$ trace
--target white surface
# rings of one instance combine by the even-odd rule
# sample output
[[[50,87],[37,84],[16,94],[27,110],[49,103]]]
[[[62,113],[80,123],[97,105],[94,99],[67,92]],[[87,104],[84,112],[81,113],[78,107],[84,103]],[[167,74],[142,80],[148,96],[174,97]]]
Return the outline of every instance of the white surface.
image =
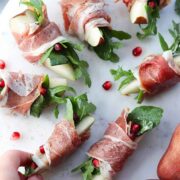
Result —
[[[143,58],[151,53],[157,53],[162,52],[156,36],[141,42],[136,38],[135,34],[139,29],[137,25],[131,25],[126,7],[122,3],[114,4],[112,3],[106,7],[108,12],[112,15],[112,23],[114,28],[126,31],[133,35],[132,40],[124,42],[125,47],[119,50],[118,53],[121,57],[121,61],[119,63],[115,64],[98,59],[96,55],[86,49],[81,55],[81,59],[86,59],[90,65],[89,71],[92,79],[92,87],[89,89],[84,86],[82,82],[76,82],[74,86],[79,92],[88,92],[89,99],[97,105],[97,110],[95,114],[96,122],[92,129],[92,135],[89,141],[86,143],[70,157],[65,160],[61,165],[48,171],[45,175],[45,180],[57,180],[61,179],[72,180],[80,180],[80,174],[70,174],[71,169],[86,159],[85,152],[89,149],[90,145],[102,137],[104,131],[107,126],[108,122],[115,120],[118,116],[124,107],[128,107],[133,108],[137,106],[136,102],[133,97],[124,97],[117,91],[118,83],[114,86],[112,90],[107,92],[103,90],[101,86],[105,80],[112,80],[109,70],[123,65],[124,68],[133,68],[143,60]],[[180,96],[179,94],[180,86],[179,84],[153,97],[146,99],[143,104],[146,104],[160,106],[165,110],[163,119],[159,127],[153,130],[151,133],[147,134],[140,144],[136,152],[130,157],[125,166],[115,179],[128,180],[141,180],[157,178],[156,173],[156,168],[159,160],[168,145],[170,137],[180,118]],[[38,119],[32,117],[12,116],[1,109],[0,112],[0,153],[2,153],[6,150],[16,148],[32,152],[38,147],[46,141],[52,130],[53,124],[57,122],[50,111],[48,110]],[[21,54],[16,45],[9,31],[8,24],[8,19],[16,13],[19,6],[18,5],[18,0],[11,0],[4,10],[1,16],[1,27],[2,35],[0,38],[0,58],[5,59],[9,70],[18,71],[19,70],[30,73],[47,73],[54,76],[57,76],[44,68],[30,64],[22,58]],[[177,21],[178,19],[174,12],[174,2],[169,6],[161,11],[161,18],[158,22],[159,31],[168,39],[170,40],[170,36],[167,32],[168,28],[171,27],[171,21],[173,20]],[[51,20],[56,20],[57,23],[60,24],[59,8],[56,0],[53,1],[45,0],[48,6],[48,12]],[[133,57],[131,51],[136,46],[143,46],[143,54],[138,58]],[[20,131],[23,136],[21,140],[17,141],[10,141],[10,136],[13,131]]]

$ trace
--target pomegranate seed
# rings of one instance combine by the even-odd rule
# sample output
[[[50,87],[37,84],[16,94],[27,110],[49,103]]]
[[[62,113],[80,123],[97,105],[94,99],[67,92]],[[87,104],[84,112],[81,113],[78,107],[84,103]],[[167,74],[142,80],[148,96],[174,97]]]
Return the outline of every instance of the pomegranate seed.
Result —
[[[103,86],[104,90],[110,90],[112,86],[112,85],[111,81],[107,81],[103,84],[102,88]]]
[[[94,160],[93,158],[92,163],[95,168],[99,168],[100,165],[99,160],[95,159]]]
[[[154,8],[156,7],[156,3],[153,1],[151,1],[148,3],[149,7]]]
[[[20,135],[21,136],[19,132],[13,132],[11,136],[11,140],[16,140],[20,139]]]
[[[129,137],[133,142],[135,139],[135,134],[130,134]]]
[[[137,47],[135,48],[134,48],[132,53],[133,53],[134,56],[140,56],[142,52],[142,48],[141,47]]]
[[[59,43],[58,43],[54,45],[54,50],[58,52],[62,50],[62,45]]]
[[[73,115],[73,119],[76,123],[77,122],[79,121],[79,117],[77,113],[75,112]]]
[[[4,88],[5,87],[5,83],[4,80],[0,80],[0,88]]]
[[[4,69],[6,65],[4,61],[2,60],[0,60],[0,69]]]
[[[129,3],[129,0],[123,0],[123,3],[126,4],[127,7]]]
[[[32,169],[36,169],[38,167],[36,163],[34,162],[32,162],[30,166]]]
[[[47,90],[45,88],[41,87],[40,90],[40,94],[44,96],[45,95],[46,95]]]
[[[43,145],[39,147],[39,150],[41,154],[45,154],[45,150]]]
[[[99,45],[105,44],[103,43],[105,42],[104,38],[101,37],[99,41]]]
[[[131,129],[131,134],[135,134],[134,135],[138,133],[141,128],[142,127],[138,124],[132,124]]]

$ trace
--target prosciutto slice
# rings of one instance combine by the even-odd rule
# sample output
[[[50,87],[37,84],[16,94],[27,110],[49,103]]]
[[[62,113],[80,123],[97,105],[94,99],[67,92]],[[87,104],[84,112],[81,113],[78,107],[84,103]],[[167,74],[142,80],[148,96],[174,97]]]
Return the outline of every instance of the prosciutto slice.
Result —
[[[97,159],[101,162],[109,164],[111,168],[110,172],[111,176],[115,174],[120,171],[125,163],[129,156],[133,153],[137,146],[137,142],[131,140],[128,135],[128,128],[127,119],[128,111],[124,110],[119,118],[114,122],[110,123],[108,128],[106,130],[103,138],[99,141],[93,145],[91,147],[88,152],[88,156]]]
[[[62,120],[61,122],[56,125],[52,134],[44,145],[45,153],[43,156],[38,149],[35,155],[32,156],[32,160],[38,165],[38,169],[37,167],[36,172],[38,171],[42,171],[50,166],[52,166],[56,165],[63,159],[74,152],[76,149],[88,139],[90,135],[89,131],[87,131],[83,134],[82,135],[78,135],[78,134],[74,125],[74,124],[67,120]]]
[[[20,50],[22,51],[25,58],[30,62],[35,62],[39,61],[42,56],[43,52],[44,53],[51,47],[55,44],[66,38],[63,38],[60,31],[58,27],[54,22],[50,22],[48,18],[47,13],[46,7],[44,4],[43,9],[44,19],[43,24],[39,25],[37,23],[35,19],[34,18],[32,9],[28,9],[22,13],[17,15],[10,20],[10,28],[15,39],[18,45]]]
[[[42,76],[27,74],[18,73],[14,72],[4,72],[0,74],[2,79],[5,81],[5,85],[4,89],[1,93],[0,98],[2,107],[10,109],[13,112],[19,113],[25,115],[29,110],[34,101],[35,101],[40,94],[39,89],[40,85],[41,86],[43,78]]]
[[[89,24],[94,27],[110,27],[110,23],[111,19],[109,15],[105,12],[104,7],[105,4],[103,0],[88,0],[90,1],[84,0],[60,0],[61,7],[64,20],[64,22],[65,30],[69,33],[78,37],[82,40],[85,40],[86,26],[86,25],[90,26]]]
[[[141,84],[141,85],[145,91],[149,93],[153,93],[165,87],[175,84],[180,81],[180,74],[176,71],[175,67],[172,67],[172,62],[168,62],[162,55],[152,55],[148,57],[147,57],[143,63],[139,66],[139,76]]]

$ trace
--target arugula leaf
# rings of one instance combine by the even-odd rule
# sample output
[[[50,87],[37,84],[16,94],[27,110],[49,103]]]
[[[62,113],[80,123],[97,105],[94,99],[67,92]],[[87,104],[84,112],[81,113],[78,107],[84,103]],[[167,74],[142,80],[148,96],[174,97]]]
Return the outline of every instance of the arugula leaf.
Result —
[[[126,71],[122,69],[124,68],[120,67],[116,70],[113,69],[111,70],[110,71],[113,76],[115,81],[119,80],[119,79],[123,78],[123,79],[120,84],[119,89],[119,90],[124,87],[124,86],[128,84],[134,80],[136,79],[133,74],[131,70]]]
[[[163,50],[164,51],[170,50],[169,49],[168,44],[167,43],[163,37],[159,32],[158,34],[160,43]]]
[[[176,14],[180,16],[180,1],[178,0],[176,0],[175,5],[175,12],[178,13]]]
[[[139,25],[141,29],[142,33],[138,32],[137,35],[138,39],[142,40],[149,36],[156,35],[157,33],[157,29],[156,22],[157,24],[157,19],[160,18],[159,13],[159,9],[158,5],[154,8],[152,8],[147,5],[145,6],[148,17],[148,25],[147,25],[144,27],[143,25]]]
[[[57,104],[54,110],[54,115],[56,119],[57,119],[59,115],[59,111],[58,106]]]
[[[172,21],[173,25],[173,28],[168,30],[170,31],[169,32],[173,38],[174,41],[171,46],[168,46],[167,42],[165,40],[161,34],[159,32],[159,39],[161,46],[164,51],[168,50],[172,50],[173,56],[177,56],[180,55],[180,23],[175,23],[177,22]]]
[[[25,172],[24,176],[27,177],[33,174],[35,171],[32,167],[25,167]]]
[[[93,176],[100,174],[100,170],[99,168],[95,168],[93,165],[92,160],[92,158],[89,158],[89,159],[74,169],[73,168],[72,172],[81,171],[83,174],[83,180],[92,180],[93,178]]]
[[[49,56],[50,62],[52,66],[60,65],[65,64],[69,63],[68,62],[68,60],[65,56],[53,51],[52,51]]]
[[[39,62],[41,64],[43,64],[49,57],[54,48],[55,47],[52,47],[48,49],[43,55]]]
[[[42,87],[47,88],[49,88],[49,84],[50,84],[49,80],[49,76],[47,75],[45,76],[44,77],[44,81],[43,79]]]
[[[70,100],[67,103],[68,109],[70,109],[70,111],[67,112],[69,113],[67,113],[70,118],[71,119],[74,115],[74,113],[76,113],[79,119],[78,122],[75,122],[75,126],[76,125],[84,118],[88,116],[93,113],[96,109],[96,106],[92,103],[88,102],[88,99],[87,94],[83,94],[78,96],[72,97],[73,96],[66,97]],[[74,110],[72,112],[71,108],[72,109]],[[70,103],[71,101],[71,105]]]
[[[143,100],[144,96],[144,92],[141,90],[139,90],[139,92],[136,98],[134,99],[137,99],[137,103],[141,104]]]
[[[128,114],[128,121],[131,121],[140,125],[141,127],[141,128],[137,135],[139,136],[147,132],[148,131],[152,130],[154,127],[158,126],[163,115],[163,109],[159,108],[160,107],[148,106],[141,106],[136,108]]]
[[[23,4],[31,8],[33,8],[33,10],[34,16],[38,24],[42,25],[44,21],[43,6],[43,1],[41,0],[30,0],[26,1],[24,0],[20,0],[20,4]]]
[[[35,101],[32,105],[30,109],[30,114],[35,117],[40,117],[40,116],[42,112],[45,107],[46,103],[44,96],[40,95]]]
[[[111,39],[114,38],[115,38],[119,40],[126,40],[131,38],[131,36],[129,34],[122,31],[110,30],[112,29],[104,28],[100,28],[100,29],[102,32],[104,39],[104,43],[99,45],[96,47],[92,47],[96,54],[102,59],[106,61],[110,61],[115,63],[119,61],[119,59],[118,55],[114,53],[114,49],[118,49],[122,47],[122,43],[120,42],[115,42]]]
[[[0,87],[0,94],[1,92],[1,91],[4,89]]]

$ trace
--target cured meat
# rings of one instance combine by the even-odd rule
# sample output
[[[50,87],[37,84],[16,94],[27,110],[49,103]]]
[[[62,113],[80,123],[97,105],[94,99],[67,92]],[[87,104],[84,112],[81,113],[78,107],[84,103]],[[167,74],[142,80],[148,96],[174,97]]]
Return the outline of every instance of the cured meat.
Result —
[[[46,146],[46,151],[48,148],[48,151],[46,155],[50,165],[56,165],[62,158],[66,157],[75,151],[85,140],[89,138],[89,132],[88,134],[86,133],[86,138],[84,138],[85,136],[80,136],[78,135],[74,125],[70,121],[66,120],[62,120],[59,124],[56,125],[54,130],[51,136],[48,140],[45,146]]]
[[[77,36],[82,40],[85,40],[85,26],[92,21],[93,21],[93,26],[96,27],[110,27],[110,23],[111,19],[109,15],[103,9],[105,4],[103,0],[89,0],[91,1],[83,0],[71,0],[73,1],[67,0],[60,0],[61,7],[64,20],[64,23],[66,31],[71,34]]]
[[[39,89],[40,85],[41,86],[43,78],[42,76],[26,74],[17,73],[13,72],[4,72],[6,73],[1,73],[1,77],[5,82],[6,87],[4,87],[8,90],[3,94],[1,94],[1,101],[5,100],[4,104],[2,106],[9,109],[13,112],[19,113],[25,115],[29,110],[34,101],[35,101],[40,94]]]
[[[46,6],[44,4],[43,6],[43,14],[44,20],[42,24],[37,24],[36,19],[34,19],[33,10],[29,9],[28,9],[22,13],[17,15],[10,20],[10,28],[15,39],[20,49],[23,53],[24,57],[30,62],[35,62],[39,61],[44,53],[51,47],[55,44],[66,38],[63,38],[60,31],[58,27],[55,23],[49,21],[47,14]]]
[[[158,166],[157,172],[160,179],[165,180],[180,180],[180,124],[178,124],[178,125],[174,132],[168,147],[165,153],[161,159]]]
[[[180,80],[180,76],[170,67],[168,63],[164,58],[163,56],[159,55],[153,55],[146,58],[148,59],[144,61],[139,67],[139,76],[141,83],[142,87],[148,92],[151,93],[155,92],[160,89],[176,83]]]
[[[123,166],[128,157],[133,153],[137,146],[136,142],[131,140],[128,135],[127,132],[127,111],[124,110],[119,118],[114,122],[110,123],[109,127],[106,130],[103,139],[102,139],[93,145],[88,152],[88,156],[89,156],[103,162],[108,162],[110,165],[112,169],[111,171],[111,175],[113,175],[122,169]]]

